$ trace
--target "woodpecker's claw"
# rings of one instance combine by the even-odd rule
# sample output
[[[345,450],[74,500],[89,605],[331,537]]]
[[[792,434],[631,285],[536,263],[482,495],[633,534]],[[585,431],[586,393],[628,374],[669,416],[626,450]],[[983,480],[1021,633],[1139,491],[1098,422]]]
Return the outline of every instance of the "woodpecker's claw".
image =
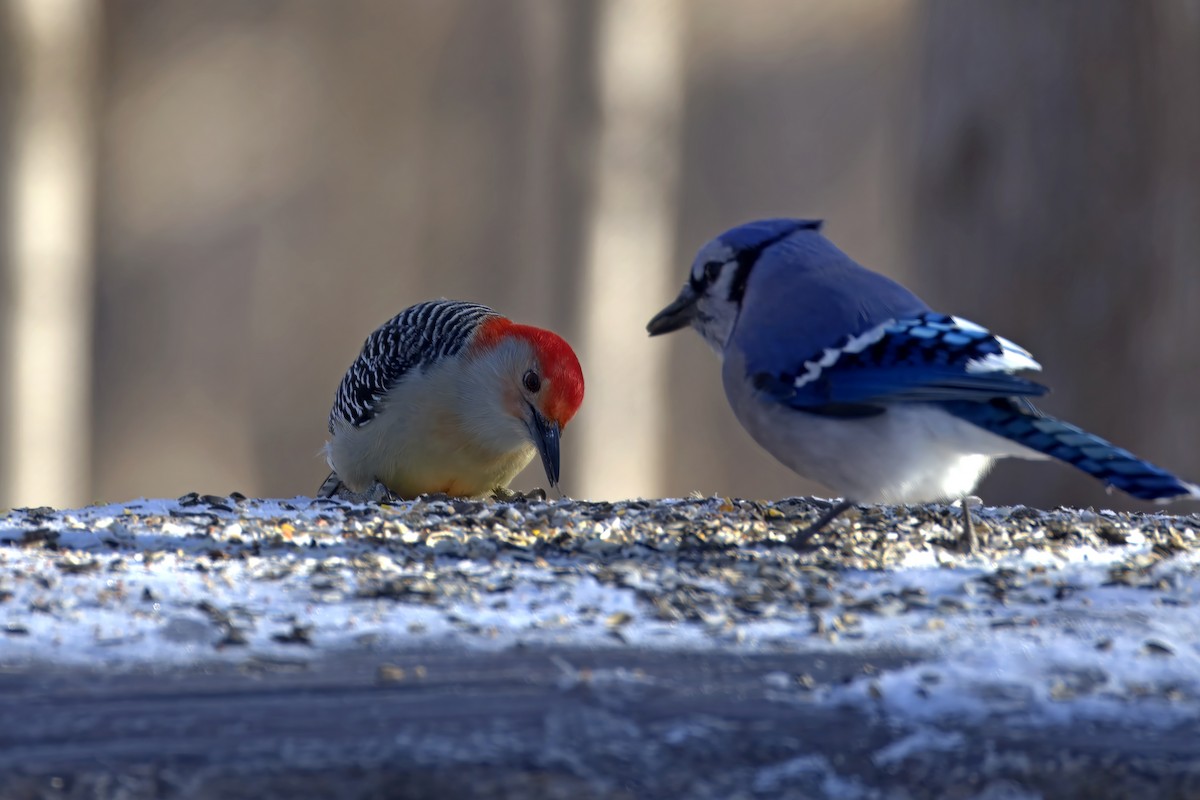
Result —
[[[338,497],[345,487],[340,478],[335,471],[331,471],[318,490],[314,497],[321,499],[332,499]]]
[[[381,504],[397,502],[401,499],[379,481],[375,480],[369,488],[362,492],[355,492],[343,483],[336,472],[331,472],[318,491],[316,497],[322,499],[333,499],[358,504]]]
[[[497,487],[493,490],[492,499],[502,502],[527,501],[546,501],[546,490],[539,488],[535,488],[527,492],[523,492],[516,490],[511,490],[504,487]]]

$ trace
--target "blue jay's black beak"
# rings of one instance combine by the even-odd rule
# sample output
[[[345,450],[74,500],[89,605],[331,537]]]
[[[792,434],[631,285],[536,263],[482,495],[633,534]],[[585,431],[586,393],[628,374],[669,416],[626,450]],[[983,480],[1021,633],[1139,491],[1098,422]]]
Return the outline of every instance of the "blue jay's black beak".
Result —
[[[548,419],[531,405],[530,407],[532,414],[529,424],[530,433],[542,460],[543,466],[551,488],[557,486],[560,474],[560,423]]]
[[[651,337],[675,331],[688,326],[694,317],[699,296],[694,292],[690,286],[685,286],[675,301],[663,309],[651,319],[646,327]]]

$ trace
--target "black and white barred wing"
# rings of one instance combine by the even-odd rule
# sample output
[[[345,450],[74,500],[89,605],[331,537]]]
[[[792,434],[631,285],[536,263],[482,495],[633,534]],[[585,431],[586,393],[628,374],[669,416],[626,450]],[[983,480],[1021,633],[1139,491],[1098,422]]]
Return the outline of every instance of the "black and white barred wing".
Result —
[[[384,397],[407,374],[414,370],[422,370],[443,358],[454,356],[466,346],[481,323],[498,314],[486,306],[460,301],[439,300],[420,303],[406,309],[374,331],[367,339],[359,355],[345,375],[337,391],[329,420],[330,433],[338,420],[358,428],[370,421],[376,414]]]

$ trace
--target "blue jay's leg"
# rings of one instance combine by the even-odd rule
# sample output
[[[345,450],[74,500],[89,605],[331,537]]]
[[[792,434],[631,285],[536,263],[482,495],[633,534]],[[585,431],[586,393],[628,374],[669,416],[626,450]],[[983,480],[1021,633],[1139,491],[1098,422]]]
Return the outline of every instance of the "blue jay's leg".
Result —
[[[853,507],[854,503],[846,499],[833,504],[814,522],[791,536],[788,543],[794,550],[799,551],[804,548],[810,538],[815,534],[819,532],[835,519]]]
[[[807,544],[809,539],[854,506],[853,502],[845,500],[831,504],[815,521],[790,537],[788,543],[795,551],[801,551]],[[973,497],[965,497],[961,499],[962,512],[961,517],[963,532],[960,542],[965,543],[968,554],[975,554],[979,549],[977,535],[970,510],[971,505],[978,500]]]
[[[970,511],[970,507],[977,498],[971,497],[961,497],[963,534],[961,542],[965,543],[968,554],[973,555],[978,552],[978,540]]]

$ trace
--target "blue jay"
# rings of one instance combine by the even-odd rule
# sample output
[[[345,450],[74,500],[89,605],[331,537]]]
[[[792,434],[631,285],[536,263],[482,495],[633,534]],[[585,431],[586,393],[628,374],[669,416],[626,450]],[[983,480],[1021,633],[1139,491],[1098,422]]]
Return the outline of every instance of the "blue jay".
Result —
[[[1200,489],[1077,427],[1040,413],[1028,399],[1047,393],[1047,387],[1015,374],[1041,368],[1028,351],[968,320],[935,312],[905,287],[856,263],[820,233],[820,220],[772,219],[747,223],[722,234],[702,247],[679,296],[647,324],[652,337],[691,325],[721,358],[723,385],[734,414],[758,444],[795,472],[826,486],[844,498],[792,541],[796,546],[857,502],[888,503],[940,502],[966,497],[999,457],[1057,458],[1137,498],[1160,501],[1181,497],[1200,498]],[[967,503],[962,504],[967,537],[974,544]]]

